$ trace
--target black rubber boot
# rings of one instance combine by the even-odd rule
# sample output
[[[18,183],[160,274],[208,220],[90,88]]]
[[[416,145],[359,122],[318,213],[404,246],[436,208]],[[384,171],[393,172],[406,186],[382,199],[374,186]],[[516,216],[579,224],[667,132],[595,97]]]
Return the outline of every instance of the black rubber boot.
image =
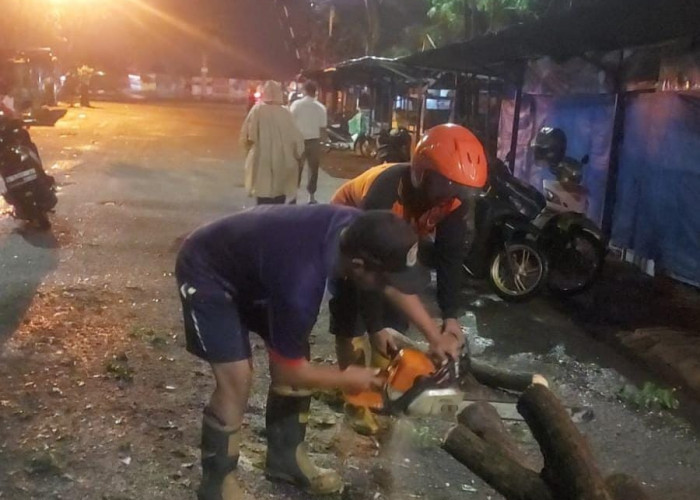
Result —
[[[267,479],[284,481],[293,484],[311,494],[323,495],[342,491],[343,485],[341,477],[334,471],[316,467],[309,458],[305,440],[311,397],[309,393],[296,392],[290,388],[271,388],[268,394],[266,413],[266,423],[268,444],[265,473]]]
[[[233,474],[238,464],[240,439],[239,429],[235,429],[225,426],[210,412],[205,410],[202,427],[201,454],[203,477],[197,493],[198,500],[240,500],[245,498],[245,494],[238,484]]]

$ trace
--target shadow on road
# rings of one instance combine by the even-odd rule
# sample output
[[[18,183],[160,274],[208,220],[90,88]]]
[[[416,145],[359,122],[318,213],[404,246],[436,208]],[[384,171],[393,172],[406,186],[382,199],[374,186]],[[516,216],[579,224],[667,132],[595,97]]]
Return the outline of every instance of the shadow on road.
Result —
[[[23,228],[7,233],[0,232],[0,352],[5,343],[15,332],[25,316],[26,312],[30,306],[37,290],[47,275],[56,268],[58,261],[58,252],[59,244],[55,236],[50,232],[38,232]]]

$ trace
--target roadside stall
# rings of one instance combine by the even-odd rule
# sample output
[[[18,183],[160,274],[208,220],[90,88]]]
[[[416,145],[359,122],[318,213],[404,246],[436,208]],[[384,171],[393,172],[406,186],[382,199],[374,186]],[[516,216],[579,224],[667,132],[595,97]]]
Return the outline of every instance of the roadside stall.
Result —
[[[429,72],[406,66],[394,59],[375,57],[362,57],[362,58],[345,61],[334,66],[320,70],[308,70],[302,73],[303,77],[318,81],[321,89],[319,98],[327,107],[332,123],[345,125],[360,113],[362,117],[361,132],[370,135],[376,135],[382,130],[402,127],[408,129],[415,138],[419,131],[422,120],[423,99],[425,87],[430,84]],[[438,94],[431,98],[436,112],[445,108],[442,101],[445,96]]]
[[[579,160],[587,155],[589,161],[583,172],[583,183],[589,194],[587,216],[599,223],[614,245],[654,262],[665,273],[696,285],[700,283],[700,215],[693,201],[700,190],[700,165],[692,159],[700,157],[700,54],[695,46],[700,34],[700,3],[683,0],[613,0],[513,27],[468,41],[409,56],[401,62],[421,68],[455,72],[467,79],[479,73],[503,81],[496,150],[490,151],[507,160],[515,175],[539,188],[546,173],[534,160],[530,143],[543,125],[564,129],[568,139],[567,155]]]

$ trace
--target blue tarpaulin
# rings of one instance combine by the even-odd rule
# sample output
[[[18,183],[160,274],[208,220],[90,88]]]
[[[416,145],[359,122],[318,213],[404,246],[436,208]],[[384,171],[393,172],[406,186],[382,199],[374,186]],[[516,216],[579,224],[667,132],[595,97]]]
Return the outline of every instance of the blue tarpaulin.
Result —
[[[622,145],[612,237],[613,244],[633,250],[636,255],[655,261],[656,267],[680,279],[696,285],[700,284],[700,93],[654,93],[627,96],[624,139]]]

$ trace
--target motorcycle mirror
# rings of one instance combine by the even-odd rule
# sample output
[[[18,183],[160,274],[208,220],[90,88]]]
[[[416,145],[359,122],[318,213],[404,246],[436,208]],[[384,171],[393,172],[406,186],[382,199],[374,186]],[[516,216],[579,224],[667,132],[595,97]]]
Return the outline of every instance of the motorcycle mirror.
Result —
[[[587,153],[581,160],[581,164],[583,165],[587,165],[589,163],[590,159],[589,155]]]

